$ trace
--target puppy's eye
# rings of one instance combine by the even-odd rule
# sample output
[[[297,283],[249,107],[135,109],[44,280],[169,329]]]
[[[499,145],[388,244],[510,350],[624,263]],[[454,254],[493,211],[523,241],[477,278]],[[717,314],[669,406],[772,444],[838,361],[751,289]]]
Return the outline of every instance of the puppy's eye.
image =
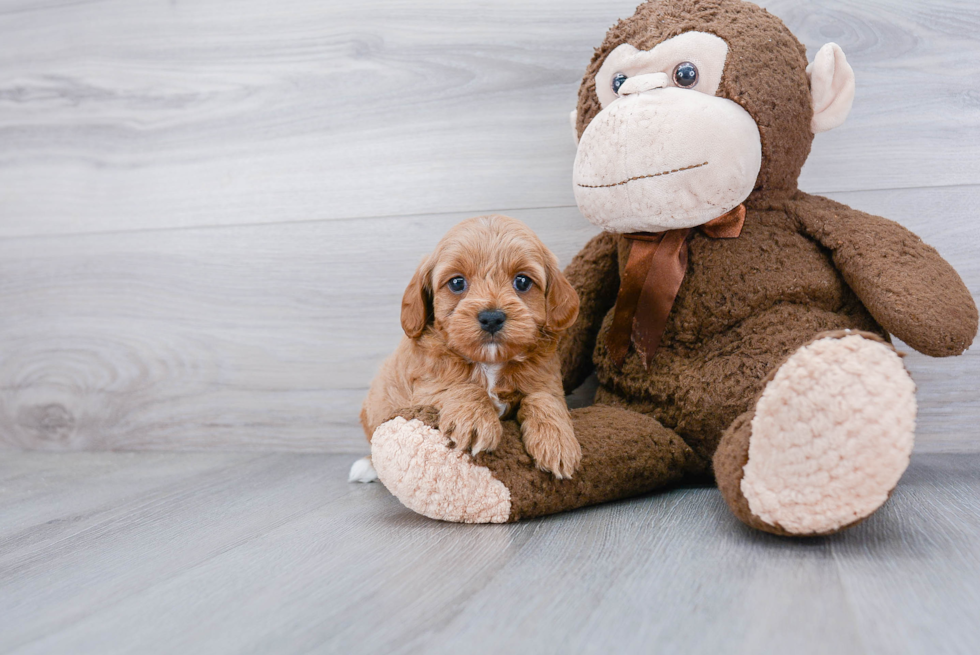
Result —
[[[459,294],[465,291],[467,287],[467,283],[464,277],[460,276],[457,276],[449,280],[447,284],[448,288],[455,294]]]
[[[523,274],[519,274],[514,278],[513,285],[517,291],[522,293],[528,291],[531,287],[533,283],[529,277]]]
[[[696,66],[690,62],[684,62],[679,64],[674,70],[674,81],[679,87],[686,88],[690,88],[696,85],[699,76]]]
[[[629,78],[623,73],[616,73],[612,79],[611,87],[614,93],[618,93],[620,88],[625,82]]]

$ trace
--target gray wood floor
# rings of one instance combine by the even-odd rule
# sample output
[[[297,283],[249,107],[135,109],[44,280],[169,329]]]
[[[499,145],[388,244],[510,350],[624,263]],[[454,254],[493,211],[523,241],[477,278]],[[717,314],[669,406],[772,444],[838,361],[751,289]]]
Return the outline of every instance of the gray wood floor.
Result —
[[[380,485],[348,484],[344,478],[351,456],[311,454],[21,453],[4,456],[0,469],[0,651],[16,653],[628,653],[835,653],[977,653],[980,643],[980,454],[919,454],[889,502],[866,523],[833,538],[793,541],[749,531],[731,516],[715,488],[687,488],[515,525],[467,526],[432,522],[401,507]]]

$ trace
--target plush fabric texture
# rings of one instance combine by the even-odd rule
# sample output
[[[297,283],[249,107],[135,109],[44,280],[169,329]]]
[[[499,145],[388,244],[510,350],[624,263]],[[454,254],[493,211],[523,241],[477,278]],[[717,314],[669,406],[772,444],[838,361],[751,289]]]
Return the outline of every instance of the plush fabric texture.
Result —
[[[571,411],[573,424],[583,452],[582,466],[571,479],[561,480],[536,468],[522,446],[516,424],[511,421],[505,422],[505,435],[501,445],[492,453],[481,453],[474,458],[476,464],[487,467],[510,491],[512,506],[510,520],[540,516],[644,493],[675,483],[690,474],[704,470],[704,464],[676,433],[661,426],[656,420],[616,408],[595,406]]]
[[[454,448],[438,431],[438,411],[431,407],[405,409],[376,430],[372,439],[372,456],[380,481],[409,508],[430,518],[461,522],[502,522],[534,517],[648,492],[669,485],[689,475],[704,471],[704,464],[676,434],[660,425],[656,420],[611,407],[594,407],[572,410],[572,417],[583,451],[582,469],[571,479],[560,480],[538,469],[522,445],[519,426],[515,421],[504,421],[504,437],[494,452],[472,456]]]
[[[713,469],[718,487],[733,513],[748,526],[764,531],[784,536],[815,536],[832,533],[852,526],[864,520],[870,513],[856,519],[852,522],[823,532],[791,532],[781,525],[768,523],[753,513],[742,490],[742,482],[749,457],[753,421],[756,413],[755,407],[760,398],[756,397],[751,403],[752,408],[735,419],[725,432],[713,457]],[[820,335],[814,342],[825,340],[857,336],[868,342],[887,343],[879,337],[870,333],[844,330],[831,332]],[[783,365],[779,365],[765,380],[766,388],[780,372]],[[805,423],[797,428],[806,429],[809,425]],[[851,447],[861,444],[859,438]]]
[[[675,88],[662,88],[651,94],[635,94],[618,100],[600,114],[581,137],[573,169],[574,193],[580,211],[590,222],[610,232],[660,231],[701,225],[738,206],[753,189],[761,164],[759,129],[749,114],[738,105],[727,100],[694,91]]]
[[[571,413],[584,456],[577,476],[559,483],[531,467],[511,425],[500,449],[471,460],[510,491],[509,521],[627,496],[712,473],[735,516],[751,527],[783,535],[830,533],[864,518],[887,498],[906,463],[913,437],[914,391],[908,375],[888,344],[890,333],[929,356],[956,356],[971,345],[978,328],[978,311],[962,280],[932,247],[898,224],[798,190],[795,182],[810,148],[812,111],[803,47],[778,19],[757,6],[738,0],[660,0],[640,5],[636,14],[611,28],[588,68],[579,93],[577,129],[580,136],[600,110],[593,77],[609,53],[625,42],[643,51],[686,31],[710,32],[726,40],[730,50],[717,95],[738,103],[759,125],[763,157],[739,238],[716,240],[694,231],[688,243],[688,266],[656,353],[647,367],[632,347],[620,366],[609,354],[605,343],[631,242],[616,234],[602,233],[589,241],[564,272],[580,298],[579,317],[559,344],[564,385],[571,392],[594,370],[600,382],[593,407]],[[437,475],[457,476],[455,462]]]
[[[916,406],[915,387],[894,350],[886,344],[854,334],[821,338],[794,353],[776,372],[758,400],[750,425],[751,438],[740,487],[752,515],[791,534],[827,534],[868,516],[885,501],[907,467],[914,442]]]
[[[605,317],[615,304],[620,284],[619,271],[616,258],[618,236],[604,232],[592,238],[565,269],[564,274],[578,294],[580,301],[580,313],[572,330],[566,333],[560,344],[564,389],[568,392],[579,387],[594,369],[592,354],[596,344],[598,331]]]
[[[657,234],[639,233],[624,235],[629,241],[629,259],[620,276],[621,281],[611,327],[606,339],[606,346],[617,365],[622,365],[631,343],[646,356],[647,366],[656,352],[674,301],[687,270],[688,249],[687,242],[692,228],[686,228]],[[711,238],[736,238],[740,235],[746,212],[743,204],[729,212],[701,226],[700,231]]]
[[[696,233],[689,242],[689,268],[676,298],[659,347],[649,367],[645,367],[641,355],[631,348],[622,366],[618,366],[605,348],[605,339],[612,322],[612,311],[608,309],[597,335],[592,360],[601,385],[595,401],[616,404],[657,418],[663,425],[677,431],[701,457],[710,460],[724,430],[738,416],[749,409],[753,398],[761,391],[764,378],[789,355],[821,332],[850,328],[882,335],[886,334],[842,279],[825,250],[819,244],[799,233],[783,211],[748,210],[740,237],[718,241]],[[575,326],[570,332],[564,355],[566,372],[583,355],[570,351],[574,344],[589,341]],[[619,237],[616,250],[607,250],[606,256],[616,259],[618,267],[625,267],[629,241]],[[585,282],[585,287],[603,284],[597,280]]]
[[[725,71],[716,94],[740,104],[755,120],[761,136],[763,165],[747,204],[789,196],[796,190],[796,180],[809,152],[813,135],[810,127],[813,111],[805,70],[807,65],[805,49],[779,19],[753,4],[736,0],[673,0],[668,2],[648,2],[640,5],[632,17],[621,20],[608,31],[605,40],[595,51],[579,90],[577,127],[580,138],[588,125],[601,109],[594,79],[605,58],[619,45],[627,43],[641,50],[649,50],[665,40],[686,32],[695,31],[713,34],[725,40],[729,46]]]
[[[471,457],[460,450],[455,450],[449,439],[443,436],[433,424],[418,418],[407,420],[400,415],[378,426],[372,437],[372,460],[380,481],[408,508],[429,518],[466,523],[501,523],[507,521],[511,514],[510,493],[505,485],[495,479],[487,469],[474,464]]]

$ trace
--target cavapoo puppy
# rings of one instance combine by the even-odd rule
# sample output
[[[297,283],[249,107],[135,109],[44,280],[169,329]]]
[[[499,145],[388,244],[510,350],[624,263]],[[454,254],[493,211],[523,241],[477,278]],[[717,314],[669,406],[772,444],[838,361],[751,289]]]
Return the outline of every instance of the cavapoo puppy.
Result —
[[[483,216],[464,221],[449,231],[421,264],[403,294],[401,322],[405,335],[395,352],[383,364],[368,393],[360,417],[368,437],[397,410],[430,404],[440,410],[439,429],[458,446],[476,453],[494,450],[502,435],[501,419],[517,416],[525,447],[540,468],[560,479],[572,476],[582,457],[565,400],[556,348],[560,336],[577,318],[580,300],[560,270],[556,256],[520,221],[504,216]],[[372,472],[366,457],[351,470],[351,479],[367,479]]]

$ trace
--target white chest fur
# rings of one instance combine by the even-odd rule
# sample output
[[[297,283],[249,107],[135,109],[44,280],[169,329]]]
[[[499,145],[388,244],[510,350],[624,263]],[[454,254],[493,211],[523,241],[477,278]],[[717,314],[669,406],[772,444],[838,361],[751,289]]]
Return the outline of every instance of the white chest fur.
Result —
[[[503,417],[509,409],[509,404],[501,402],[494,390],[496,386],[503,364],[489,364],[481,363],[480,367],[486,382],[486,388],[491,400],[498,411],[498,416]]]

